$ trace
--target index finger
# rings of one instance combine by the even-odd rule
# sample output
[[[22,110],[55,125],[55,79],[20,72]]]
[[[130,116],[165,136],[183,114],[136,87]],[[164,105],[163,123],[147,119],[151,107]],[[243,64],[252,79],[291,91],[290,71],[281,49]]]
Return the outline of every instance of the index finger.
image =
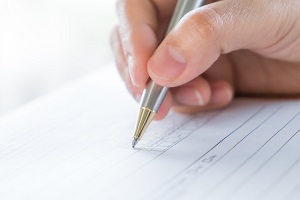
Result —
[[[119,21],[119,30],[124,54],[126,58],[131,79],[134,85],[138,87],[144,87],[148,78],[149,78],[147,70],[147,63],[158,45],[158,35],[164,30],[161,30],[162,24],[165,24],[171,14],[177,0],[168,0],[162,1],[156,0],[119,0],[117,3],[117,10]]]

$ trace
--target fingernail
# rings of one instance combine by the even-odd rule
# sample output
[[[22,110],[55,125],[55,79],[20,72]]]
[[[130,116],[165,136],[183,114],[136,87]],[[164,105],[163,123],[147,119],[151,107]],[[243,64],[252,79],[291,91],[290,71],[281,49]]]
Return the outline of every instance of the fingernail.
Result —
[[[171,46],[165,46],[160,50],[153,55],[149,62],[149,70],[155,75],[159,78],[166,80],[173,80],[180,76],[184,70],[186,66],[186,60],[185,58],[178,50]]]
[[[140,94],[136,94],[135,97],[135,98],[137,102],[140,102],[141,98],[141,95]]]
[[[136,83],[134,75],[134,70],[135,62],[132,56],[130,55],[128,56],[127,57],[127,63],[130,77],[132,82],[135,87],[136,85]]]
[[[186,87],[188,86],[178,89],[178,90],[175,94],[176,101],[182,104],[194,106],[202,106],[204,105],[204,101],[202,96],[199,91],[192,87]]]
[[[233,97],[232,90],[226,88],[225,91],[227,95],[228,100],[232,100]]]
[[[212,90],[215,92],[213,92],[210,100],[210,104],[219,104],[225,102],[229,102],[232,98],[233,97],[232,90],[231,90],[227,88],[223,89],[225,88],[222,86],[216,85],[212,85]]]
[[[203,99],[199,91],[195,89],[194,90],[195,94],[197,101],[198,99],[198,103],[201,107],[202,105],[203,107],[204,103]]]

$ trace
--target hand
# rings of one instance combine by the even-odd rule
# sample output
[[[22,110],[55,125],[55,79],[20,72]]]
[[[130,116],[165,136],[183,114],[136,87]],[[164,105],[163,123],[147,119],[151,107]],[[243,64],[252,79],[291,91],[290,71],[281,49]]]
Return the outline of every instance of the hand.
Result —
[[[219,108],[229,104],[234,95],[279,95],[288,96],[300,94],[300,1],[296,0],[285,1],[281,0],[229,0],[217,1],[202,7],[185,15],[176,26],[160,44],[163,33],[172,14],[176,0],[119,0],[117,5],[119,18],[119,23],[113,30],[111,39],[113,49],[119,72],[123,78],[128,89],[138,101],[146,82],[149,77],[159,85],[170,87],[170,91],[155,118],[160,119],[164,117],[172,106],[177,110],[184,112],[193,112],[201,110]]]

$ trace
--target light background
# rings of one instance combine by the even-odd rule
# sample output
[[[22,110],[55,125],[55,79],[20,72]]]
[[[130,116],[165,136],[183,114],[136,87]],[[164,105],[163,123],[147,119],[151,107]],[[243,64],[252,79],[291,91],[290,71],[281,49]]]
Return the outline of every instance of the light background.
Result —
[[[113,59],[109,44],[109,34],[112,27],[116,21],[115,4],[115,0],[0,0],[0,115],[5,115],[10,111],[25,103],[49,92],[71,80],[78,78],[101,67]]]

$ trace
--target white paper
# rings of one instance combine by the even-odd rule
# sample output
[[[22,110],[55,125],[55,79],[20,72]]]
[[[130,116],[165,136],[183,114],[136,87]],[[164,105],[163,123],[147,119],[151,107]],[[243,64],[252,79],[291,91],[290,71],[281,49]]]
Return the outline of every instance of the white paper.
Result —
[[[272,100],[238,99],[225,109],[197,114],[192,116],[172,113],[163,121],[152,123],[135,150],[131,148],[132,135],[138,110],[138,106],[127,92],[115,70],[112,65],[106,70],[102,70],[95,74],[70,84],[58,91],[28,105],[0,120],[0,200],[37,200],[64,199],[80,200],[119,199],[201,199],[273,199],[300,199],[300,100]]]

